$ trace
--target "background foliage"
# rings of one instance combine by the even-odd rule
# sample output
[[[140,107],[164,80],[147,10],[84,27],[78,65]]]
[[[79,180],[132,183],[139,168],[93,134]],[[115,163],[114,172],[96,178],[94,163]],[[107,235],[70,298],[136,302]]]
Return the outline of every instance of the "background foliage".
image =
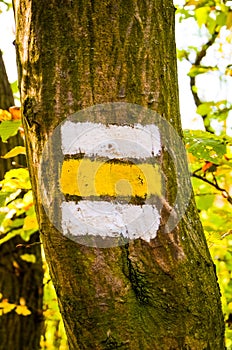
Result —
[[[198,46],[189,45],[178,50],[178,58],[189,63],[189,82],[193,98],[196,105],[196,113],[201,116],[205,130],[185,130],[185,139],[196,202],[204,228],[205,233],[212,257],[216,266],[218,278],[222,295],[222,303],[226,326],[226,343],[227,349],[232,349],[232,283],[231,279],[232,271],[232,222],[231,218],[232,200],[231,194],[232,190],[231,180],[232,170],[232,123],[231,114],[232,104],[228,98],[221,99],[221,90],[226,91],[232,79],[232,50],[229,55],[226,54],[231,46],[232,40],[232,1],[192,0],[186,2],[184,6],[177,6],[177,19],[181,22],[187,21],[198,25],[198,34],[201,39]],[[218,89],[219,93],[215,96],[214,91]],[[210,99],[210,90],[214,98]],[[212,77],[215,84],[211,86]]]

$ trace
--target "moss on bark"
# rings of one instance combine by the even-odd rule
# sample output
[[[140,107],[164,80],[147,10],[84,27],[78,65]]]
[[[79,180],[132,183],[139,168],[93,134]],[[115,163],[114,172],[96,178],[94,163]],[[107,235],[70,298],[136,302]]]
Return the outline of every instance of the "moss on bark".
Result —
[[[195,205],[192,199],[185,216],[173,232],[164,235],[161,228],[157,238],[148,243],[138,239],[125,246],[105,249],[90,248],[73,242],[62,236],[50,223],[43,210],[38,185],[38,167],[44,143],[52,130],[71,113],[94,104],[120,101],[140,104],[156,111],[174,126],[181,135],[178,100],[174,28],[174,8],[171,0],[140,1],[76,0],[51,1],[45,5],[37,0],[15,0],[15,8],[17,23],[17,44],[22,104],[24,108],[24,121],[31,172],[37,203],[37,210],[45,252],[55,286],[69,341],[70,349],[95,349],[188,350],[224,350],[224,325],[220,301],[220,294],[212,261],[210,257]],[[162,169],[166,176],[167,199],[172,205],[176,192],[173,176],[173,165],[169,156],[164,151]],[[28,99],[33,100],[31,126],[27,121],[29,117],[28,110],[25,106]],[[58,182],[50,163],[51,187],[55,189]],[[163,207],[163,221],[168,214]],[[183,170],[187,160],[183,159]],[[115,122],[122,123],[119,117]],[[39,134],[35,131],[39,126]]]

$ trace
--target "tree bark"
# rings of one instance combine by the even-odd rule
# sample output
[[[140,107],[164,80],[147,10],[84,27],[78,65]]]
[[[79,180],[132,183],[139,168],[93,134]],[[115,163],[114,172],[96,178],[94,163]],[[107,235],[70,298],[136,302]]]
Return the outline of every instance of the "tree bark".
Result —
[[[142,239],[134,240],[123,246],[104,249],[89,247],[74,242],[66,238],[52,225],[43,208],[39,185],[38,170],[45,142],[58,124],[72,113],[95,104],[110,102],[129,102],[152,109],[173,125],[181,136],[179,111],[174,30],[174,8],[171,0],[140,1],[76,0],[51,1],[45,4],[37,0],[14,0],[17,30],[16,46],[28,157],[42,239],[51,274],[55,287],[68,338],[70,349],[148,349],[167,350],[176,349],[201,350],[205,349],[224,350],[224,324],[220,300],[220,293],[214,268],[206,243],[193,197],[183,218],[173,231],[165,234],[161,225],[157,237],[148,243]],[[173,165],[168,154],[162,150],[162,169],[165,174],[167,194],[166,199],[171,207],[174,202],[177,184],[173,177]],[[59,184],[52,160],[47,170],[50,179],[49,186],[55,192]],[[57,203],[55,199],[50,204],[56,216]],[[161,224],[167,215],[163,207]],[[186,169],[186,158],[182,157],[182,166]],[[118,119],[115,124],[124,123]],[[50,153],[51,161],[53,149]]]
[[[14,106],[14,99],[10,84],[7,75],[1,51],[0,52],[0,105],[0,109],[8,110],[10,106]],[[8,159],[4,159],[0,158],[0,180],[4,178],[4,175],[6,171],[12,168],[12,164],[13,160],[17,165],[25,166],[26,164],[24,156],[19,156]],[[16,136],[9,138],[7,143],[3,143],[0,138],[0,145],[1,155],[5,155],[9,150],[16,146],[20,145],[22,146],[24,142],[20,135],[16,135]]]
[[[1,75],[0,84],[0,103],[1,109],[8,109],[9,107],[14,105],[14,100],[13,95],[7,76],[3,59],[1,50],[0,53],[0,77]]]
[[[31,315],[27,316],[18,315],[15,310],[0,317],[0,350],[29,350],[33,349],[35,350],[40,348],[40,342],[43,326],[42,308],[43,302],[43,273],[41,251],[40,244],[33,245],[30,249],[24,248],[18,248],[15,246],[26,243],[20,236],[16,236],[0,246],[0,292],[9,303],[19,304],[21,297],[25,300],[27,306],[31,312]],[[7,109],[15,104],[12,92],[7,76],[2,55],[0,50],[0,109]],[[22,166],[26,166],[25,156],[21,156],[8,159],[0,159],[0,179],[2,179],[7,171],[13,168],[12,163],[13,160]],[[4,155],[14,147],[20,145],[25,145],[22,138],[19,134],[10,138],[7,143],[3,143],[0,139],[0,145],[1,155]],[[37,262],[33,264],[22,260],[20,256],[26,253],[34,254]],[[32,235],[27,245],[39,241],[39,232]]]
[[[1,350],[9,349],[10,350],[23,350],[40,349],[40,341],[43,329],[43,316],[42,312],[43,298],[43,273],[40,246],[36,245],[29,249],[23,248],[16,248],[17,245],[26,243],[19,237],[15,237],[0,247],[0,252],[1,256],[0,263],[1,264],[0,271],[1,276],[0,281],[0,290],[4,299],[8,299],[8,302],[19,305],[21,297],[24,299],[28,308],[31,312],[29,316],[18,315],[14,310],[9,313],[0,316],[0,337],[1,341],[0,346]],[[32,264],[22,260],[20,256],[27,253],[34,254],[36,258],[36,262]],[[28,243],[28,245],[38,240],[38,234],[34,234]]]

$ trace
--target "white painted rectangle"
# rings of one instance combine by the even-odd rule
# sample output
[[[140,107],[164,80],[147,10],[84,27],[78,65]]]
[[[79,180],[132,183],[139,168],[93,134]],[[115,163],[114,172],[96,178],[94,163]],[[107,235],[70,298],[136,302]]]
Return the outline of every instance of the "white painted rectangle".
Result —
[[[147,204],[140,206],[129,204],[112,203],[105,201],[96,201],[82,200],[78,203],[72,202],[63,202],[61,206],[62,214],[62,229],[64,235],[82,236],[87,235],[100,236],[101,238],[112,237],[118,237],[122,236],[129,239],[135,239],[140,238],[148,242],[152,239],[156,237],[160,222],[160,215],[155,206]]]
[[[110,159],[117,158],[128,158],[143,159],[159,155],[161,148],[160,133],[158,127],[152,124],[144,126],[140,124],[136,124],[132,127],[127,125],[111,125],[107,126],[100,123],[85,122],[85,123],[67,121],[61,126],[62,148],[63,154],[68,154],[72,155],[76,154],[83,153],[87,156],[91,156],[106,157]]]

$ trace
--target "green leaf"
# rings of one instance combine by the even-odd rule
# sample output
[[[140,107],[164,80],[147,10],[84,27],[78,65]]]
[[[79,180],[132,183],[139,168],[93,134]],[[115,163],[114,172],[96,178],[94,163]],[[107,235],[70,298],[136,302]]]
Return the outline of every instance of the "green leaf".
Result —
[[[11,84],[11,88],[13,93],[17,93],[19,91],[18,86],[18,80],[17,80],[12,83]]]
[[[18,130],[21,125],[21,121],[17,121],[19,120],[15,121],[3,121],[0,125],[0,137],[1,137],[3,142],[7,142],[8,138],[17,134]]]
[[[208,17],[207,21],[206,26],[210,34],[213,35],[215,31],[216,26],[217,24],[215,19],[211,17]]]
[[[193,85],[192,87],[192,91],[195,93],[199,92],[198,91],[198,89],[196,85]]]
[[[197,207],[199,210],[208,210],[213,204],[215,199],[215,195],[213,194],[203,194],[195,197],[196,201]]]
[[[23,240],[28,241],[30,240],[31,235],[38,231],[38,229],[36,226],[34,229],[28,230],[21,230],[20,235]]]
[[[2,226],[3,221],[5,220],[6,214],[7,213],[0,212],[0,226]],[[0,235],[2,232],[3,234],[3,228],[1,227]]]
[[[223,12],[219,12],[219,14],[217,16],[216,21],[217,25],[219,25],[221,27],[225,25],[226,25],[227,18],[227,14]]]
[[[24,222],[24,218],[18,218],[11,220],[10,227],[12,228],[16,228],[23,227]]]
[[[20,234],[22,230],[14,230],[8,233],[1,239],[0,240],[0,245],[6,242],[17,235],[19,235]]]
[[[211,111],[211,106],[212,106],[210,102],[206,103],[203,103],[199,105],[196,111],[199,115],[203,116],[209,114]]]
[[[4,207],[5,206],[5,202],[7,198],[11,193],[12,192],[5,192],[1,191],[0,194],[0,207]]]
[[[3,156],[2,157],[2,158],[7,159],[13,157],[14,157],[20,154],[24,154],[25,156],[26,152],[25,147],[21,146],[16,146],[18,147],[15,147],[8,152]]]
[[[184,133],[187,151],[192,154],[199,159],[207,160],[215,164],[220,164],[224,155],[226,152],[226,142],[224,138],[219,136],[216,136],[208,132],[203,131],[199,130],[185,130]]]
[[[206,73],[210,71],[214,71],[219,69],[216,67],[206,66],[208,67],[203,66],[199,66],[193,65],[192,66],[188,74],[188,76],[192,77],[196,77],[197,75]]]
[[[34,263],[36,262],[36,256],[33,254],[24,254],[20,256],[21,259],[27,262]]]
[[[188,51],[184,50],[177,50],[177,57],[179,60],[188,59],[189,53]]]

